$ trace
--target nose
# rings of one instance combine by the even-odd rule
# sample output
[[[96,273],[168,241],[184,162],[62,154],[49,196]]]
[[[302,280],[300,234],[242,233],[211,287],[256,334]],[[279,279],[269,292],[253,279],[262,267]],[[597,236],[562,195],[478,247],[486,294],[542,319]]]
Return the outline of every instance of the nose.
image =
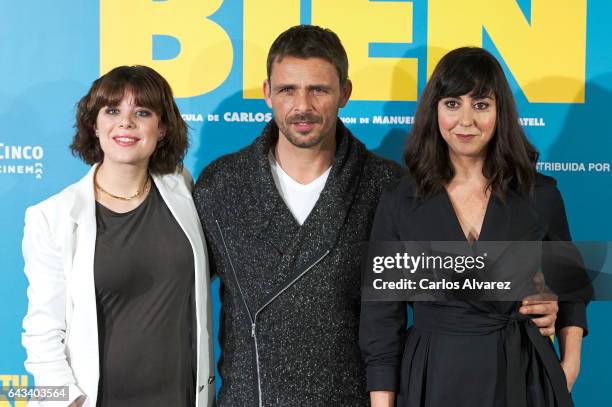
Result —
[[[302,92],[297,92],[295,97],[294,104],[294,111],[302,113],[310,111],[312,108],[311,96],[308,91],[300,91]]]
[[[120,121],[119,126],[123,128],[133,128],[135,125],[132,117],[130,113],[126,112],[127,113],[122,114],[120,118]]]
[[[461,113],[460,122],[461,126],[465,127],[469,127],[473,125],[474,121],[474,115],[471,106],[463,106]]]

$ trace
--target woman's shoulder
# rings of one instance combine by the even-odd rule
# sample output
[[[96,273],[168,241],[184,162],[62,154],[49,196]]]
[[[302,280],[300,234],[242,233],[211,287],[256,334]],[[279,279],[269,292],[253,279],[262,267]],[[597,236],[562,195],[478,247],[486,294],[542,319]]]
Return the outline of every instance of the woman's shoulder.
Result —
[[[404,174],[403,176],[393,181],[384,189],[379,202],[379,210],[385,210],[395,213],[401,210],[405,210],[409,208],[413,208],[417,201],[416,184],[414,180],[410,174]]]
[[[556,179],[550,176],[548,176],[538,172],[536,172],[535,184],[534,184],[536,189],[540,188],[541,189],[552,189],[556,188],[557,184],[557,183]]]
[[[184,168],[178,168],[172,173],[160,175],[153,175],[154,177],[167,183],[176,183],[187,190],[190,195],[193,190],[194,182],[191,173],[187,169],[183,167]]]
[[[417,195],[416,192],[416,183],[413,178],[411,174],[405,173],[404,175],[389,184],[385,190],[384,194],[389,197],[394,197],[398,199],[405,198],[413,198]]]
[[[186,168],[177,169],[177,170],[174,175],[178,177],[187,185],[189,185],[193,186],[194,181],[192,176],[190,172]]]
[[[63,236],[65,231],[72,227],[81,214],[85,213],[93,207],[93,203],[95,199],[93,195],[93,180],[89,173],[76,182],[68,186],[61,191],[37,203],[26,208],[24,216],[25,226],[25,236],[32,233],[36,234],[41,233],[46,233],[52,236]],[[55,244],[62,244],[59,239]]]
[[[555,178],[537,172],[534,186],[535,200],[541,204],[548,205],[562,199],[561,194],[557,186],[557,182]]]
[[[93,199],[93,180],[90,170],[86,175],[79,180],[69,185],[59,192],[52,195],[39,202],[28,207],[25,211],[38,211],[54,213],[60,213],[64,210],[70,208],[72,203],[77,199],[79,195],[90,195]]]

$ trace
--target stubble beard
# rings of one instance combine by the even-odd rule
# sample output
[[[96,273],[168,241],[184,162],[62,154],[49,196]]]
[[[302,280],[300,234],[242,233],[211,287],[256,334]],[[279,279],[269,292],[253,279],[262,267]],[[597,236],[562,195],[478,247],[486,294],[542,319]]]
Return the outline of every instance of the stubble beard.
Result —
[[[322,143],[327,136],[322,132],[313,135],[311,132],[307,133],[301,133],[293,130],[289,127],[294,123],[302,121],[306,121],[321,125],[323,121],[320,117],[308,114],[298,114],[287,118],[287,120],[282,122],[282,126],[278,123],[281,121],[276,121],[279,126],[279,130],[289,143],[298,148],[312,148]]]
[[[294,132],[286,128],[278,128],[282,134],[287,140],[292,145],[299,148],[311,148],[316,146],[322,143],[325,138],[325,135],[321,133],[317,134],[314,136],[310,135],[306,136],[301,135],[301,133]]]

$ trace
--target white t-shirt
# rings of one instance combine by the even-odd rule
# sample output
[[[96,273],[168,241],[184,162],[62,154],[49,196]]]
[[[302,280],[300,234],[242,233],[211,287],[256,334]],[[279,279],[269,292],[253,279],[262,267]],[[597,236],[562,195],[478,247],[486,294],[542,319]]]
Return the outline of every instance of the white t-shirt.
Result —
[[[268,156],[271,168],[271,172],[276,186],[282,198],[298,223],[302,225],[314,207],[324,187],[330,172],[331,166],[321,175],[316,179],[308,184],[301,184],[290,177],[281,167],[276,160],[271,150]]]

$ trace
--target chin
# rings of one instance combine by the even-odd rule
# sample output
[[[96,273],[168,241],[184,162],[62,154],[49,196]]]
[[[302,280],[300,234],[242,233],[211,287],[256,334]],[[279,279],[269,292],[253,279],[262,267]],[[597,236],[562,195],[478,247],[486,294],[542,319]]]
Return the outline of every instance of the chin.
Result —
[[[460,150],[455,150],[454,153],[457,157],[462,158],[483,158],[484,154],[482,150],[470,149],[462,149]]]
[[[463,155],[466,157],[475,159],[478,158],[484,159],[485,155],[480,151],[476,152],[470,152]]]
[[[115,164],[122,165],[139,165],[144,161],[146,161],[142,158],[128,157],[113,157],[111,158],[107,157],[106,160]]]
[[[314,134],[310,133],[305,135],[298,133],[293,133],[290,138],[288,138],[289,142],[293,145],[297,147],[304,148],[310,148],[322,143],[323,139],[319,134]]]

